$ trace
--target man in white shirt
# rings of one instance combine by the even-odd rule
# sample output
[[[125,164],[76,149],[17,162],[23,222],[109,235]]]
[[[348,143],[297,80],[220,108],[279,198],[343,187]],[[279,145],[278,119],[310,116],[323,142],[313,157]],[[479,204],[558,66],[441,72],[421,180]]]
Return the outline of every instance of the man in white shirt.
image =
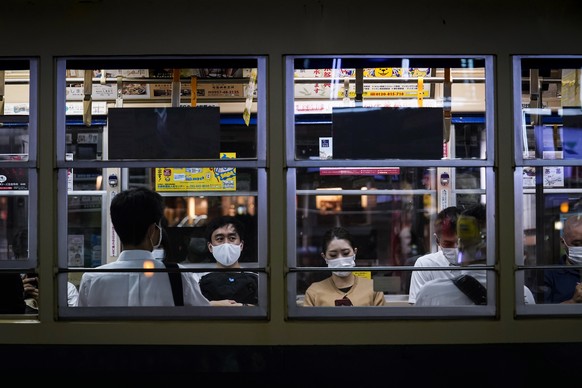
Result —
[[[462,271],[455,271],[459,274],[451,279],[442,278],[429,281],[418,292],[414,306],[444,306],[486,304],[486,271],[474,269],[486,264],[486,214],[485,205],[477,204],[463,212],[457,221],[457,234],[459,238],[459,262],[461,266],[472,266]],[[524,303],[529,304],[535,304],[535,300],[530,290],[524,285]]]
[[[451,206],[438,213],[434,224],[435,230],[434,236],[437,244],[440,248],[437,252],[433,252],[422,256],[417,259],[414,264],[415,268],[426,267],[443,267],[458,266],[458,255],[456,225],[459,212],[455,206]],[[418,293],[422,286],[432,280],[441,278],[450,279],[460,274],[458,271],[442,270],[427,270],[425,271],[412,271],[410,283],[408,302],[414,305]]]
[[[97,267],[96,270],[165,268],[164,263],[155,259],[152,252],[160,246],[162,237],[160,222],[163,216],[164,206],[163,198],[157,193],[146,188],[140,187],[119,192],[112,200],[110,210],[112,224],[122,244],[122,251],[116,261]],[[82,277],[79,288],[78,306],[175,306],[169,275],[163,272],[85,272]],[[197,283],[189,273],[182,273],[183,305],[193,305],[209,306],[209,302],[202,294]]]

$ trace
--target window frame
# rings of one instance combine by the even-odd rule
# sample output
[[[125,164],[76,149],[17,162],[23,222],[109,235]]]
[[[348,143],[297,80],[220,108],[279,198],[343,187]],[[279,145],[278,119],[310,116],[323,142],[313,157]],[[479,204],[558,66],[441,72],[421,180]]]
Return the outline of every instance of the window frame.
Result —
[[[443,56],[399,55],[289,55],[285,57],[285,121],[286,135],[287,231],[287,259],[286,278],[287,300],[287,318],[292,319],[350,319],[357,320],[427,318],[494,318],[498,312],[496,302],[498,274],[495,233],[496,229],[495,214],[496,205],[495,164],[494,146],[495,142],[494,55],[449,55]],[[397,306],[339,308],[318,307],[305,307],[297,305],[297,272],[309,270],[324,271],[327,267],[297,267],[297,234],[297,195],[310,193],[296,187],[298,168],[307,167],[424,167],[428,165],[432,167],[485,167],[487,215],[487,265],[482,267],[489,272],[493,272],[495,276],[487,276],[488,304],[483,306],[445,306],[441,307]],[[478,160],[473,159],[423,160],[398,160],[394,159],[378,160],[298,160],[295,156],[295,60],[333,60],[343,63],[349,61],[365,63],[374,59],[402,63],[402,60],[437,61],[463,58],[481,58],[485,64],[485,88],[486,158]],[[413,270],[413,267],[399,266],[395,267],[381,266],[379,267],[355,267],[355,270],[370,271],[379,270]]]
[[[538,265],[526,265],[524,257],[524,243],[523,239],[524,227],[523,217],[524,211],[523,195],[527,192],[536,195],[536,201],[540,189],[543,194],[561,192],[565,193],[572,192],[582,193],[582,189],[554,188],[547,189],[542,185],[536,184],[535,189],[525,189],[523,183],[524,169],[528,167],[539,167],[556,166],[567,167],[582,166],[582,159],[543,159],[536,157],[529,159],[524,157],[523,148],[524,142],[523,129],[525,125],[523,112],[525,108],[522,99],[522,72],[524,68],[532,68],[544,66],[553,66],[552,68],[560,69],[572,68],[564,66],[573,64],[582,69],[582,56],[578,55],[513,55],[512,59],[513,75],[513,112],[514,134],[514,157],[515,165],[514,178],[515,234],[514,238],[515,244],[515,264],[514,269],[516,304],[516,317],[546,317],[579,316],[582,312],[577,304],[550,304],[538,303],[534,305],[527,305],[523,303],[523,286],[525,282],[525,271],[529,269],[537,269],[542,270],[552,268],[564,268],[564,266],[554,265],[550,266]],[[544,252],[540,246],[543,242],[536,240],[536,252]],[[544,225],[539,225],[540,221],[536,214],[536,229]],[[582,265],[577,267],[582,270]]]
[[[40,59],[37,57],[5,57],[0,59],[0,66],[2,70],[29,70],[28,121],[28,139],[29,143],[28,152],[28,159],[20,161],[10,160],[4,160],[0,161],[0,165],[4,168],[13,168],[26,169],[28,178],[28,189],[15,191],[2,191],[2,196],[26,196],[28,199],[28,213],[27,217],[28,231],[28,258],[23,260],[0,260],[0,270],[15,270],[19,269],[23,272],[37,272],[37,268],[39,263],[37,248],[37,230],[38,226],[37,222],[38,194],[38,152],[37,148],[38,142],[37,138],[38,130],[38,111],[39,67]],[[24,62],[28,62],[28,68],[24,67]]]
[[[236,191],[238,195],[255,195],[257,199],[257,262],[247,267],[257,271],[259,275],[259,306],[235,308],[231,307],[198,306],[168,307],[67,307],[67,275],[72,272],[84,272],[86,268],[69,268],[67,260],[67,222],[58,222],[58,266],[57,271],[58,293],[58,318],[62,320],[193,320],[220,319],[252,319],[263,320],[268,317],[268,295],[269,277],[268,272],[267,227],[268,213],[266,144],[267,108],[267,57],[259,55],[253,56],[204,56],[171,56],[81,57],[69,56],[56,58],[56,144],[55,161],[57,169],[58,191],[58,201],[57,216],[59,220],[67,220],[68,203],[67,176],[67,168],[128,168],[185,167],[227,167],[257,169],[257,188],[255,193]],[[256,140],[256,157],[227,160],[184,160],[65,160],[66,96],[66,72],[71,62],[91,69],[95,67],[116,69],[115,63],[126,63],[139,64],[138,68],[152,68],[151,63],[182,63],[186,64],[199,63],[225,63],[229,61],[233,63],[256,63],[257,72],[256,123],[257,127]],[[190,268],[178,270],[180,272],[200,272],[204,270],[217,270],[210,263],[207,268]],[[121,181],[120,189],[126,188],[128,183]],[[102,209],[104,214],[108,215],[107,209]],[[110,222],[107,217],[104,222]],[[158,272],[168,272],[164,269]]]

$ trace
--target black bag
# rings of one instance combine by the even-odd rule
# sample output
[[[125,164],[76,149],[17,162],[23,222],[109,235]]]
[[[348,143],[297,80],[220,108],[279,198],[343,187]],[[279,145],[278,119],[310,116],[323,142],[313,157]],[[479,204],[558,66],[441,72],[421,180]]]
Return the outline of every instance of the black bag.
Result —
[[[182,276],[180,272],[168,272],[169,277],[175,306],[184,306]],[[178,263],[165,263],[166,268],[179,268]]]
[[[231,299],[239,303],[256,305],[258,302],[258,277],[255,273],[241,272],[236,273],[226,272],[214,272],[206,275],[201,278],[199,284],[203,294],[209,301],[216,300]]]
[[[477,305],[487,305],[487,290],[478,280],[471,276],[465,274],[452,279],[453,283],[464,293]]]

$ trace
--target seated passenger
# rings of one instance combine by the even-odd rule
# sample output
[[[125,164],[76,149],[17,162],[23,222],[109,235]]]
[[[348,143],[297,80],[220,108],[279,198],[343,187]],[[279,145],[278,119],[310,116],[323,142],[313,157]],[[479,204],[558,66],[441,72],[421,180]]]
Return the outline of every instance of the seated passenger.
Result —
[[[161,261],[155,259],[152,251],[161,246],[162,234],[161,221],[164,209],[163,199],[159,194],[143,187],[122,191],[114,196],[110,208],[111,221],[122,245],[122,251],[116,261],[97,267],[97,269],[156,268],[165,268]],[[175,306],[169,274],[161,272],[87,272],[82,275],[79,288],[78,306]],[[209,302],[201,293],[198,285],[190,274],[182,272],[183,305],[192,305],[209,306]]]
[[[414,262],[414,267],[441,267],[458,266],[458,253],[456,227],[458,212],[457,207],[451,206],[438,213],[434,226],[436,242],[440,249],[436,252],[427,254],[420,257]],[[416,296],[421,287],[426,283],[431,280],[439,278],[445,278],[449,279],[457,276],[460,272],[444,270],[442,271],[413,271],[411,277],[408,302],[414,304],[416,300]]]
[[[201,291],[206,298],[211,301],[223,299],[230,299],[245,305],[258,305],[258,274],[242,271],[239,260],[244,246],[244,226],[237,218],[228,216],[221,216],[210,221],[206,229],[206,237],[208,249],[216,261],[216,268],[232,269],[232,272],[210,272],[201,277],[199,282]]]
[[[486,210],[484,205],[478,204],[464,211],[457,221],[457,234],[459,238],[459,261],[461,266],[475,266],[475,267],[461,271],[459,275],[451,279],[447,278],[434,279],[426,283],[419,291],[414,306],[441,306],[486,304],[486,271],[474,268],[486,264]],[[524,303],[529,304],[535,304],[533,293],[524,285]]]
[[[580,269],[573,268],[571,269],[551,269],[544,271],[544,299],[545,303],[556,303],[573,304],[582,302],[582,289]],[[582,215],[572,215],[566,219],[563,229],[563,235],[561,242],[564,246],[566,250],[566,254],[559,258],[559,265],[578,265],[582,264]]]
[[[313,283],[308,287],[305,293],[304,306],[385,306],[384,292],[373,291],[373,280],[357,276],[352,271],[340,271],[341,268],[349,268],[354,267],[357,250],[353,238],[348,230],[342,227],[335,227],[328,230],[324,236],[321,255],[329,267],[334,269],[331,276],[321,281]]]

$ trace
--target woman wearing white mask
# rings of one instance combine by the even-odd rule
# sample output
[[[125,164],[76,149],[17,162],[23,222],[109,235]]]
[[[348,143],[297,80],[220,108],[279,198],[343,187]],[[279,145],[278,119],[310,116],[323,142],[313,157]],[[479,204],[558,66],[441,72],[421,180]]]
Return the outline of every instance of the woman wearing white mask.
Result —
[[[348,230],[342,227],[335,227],[325,232],[321,255],[329,267],[333,269],[331,276],[321,281],[311,284],[306,291],[305,295],[304,306],[383,306],[385,302],[383,292],[373,291],[373,280],[357,276],[347,269],[354,267],[357,250],[353,238]]]
[[[257,274],[240,270],[241,266],[239,261],[244,245],[244,226],[236,217],[222,216],[211,220],[206,229],[206,237],[208,249],[216,261],[217,268],[235,270],[231,272],[211,272],[201,277],[199,282],[201,290],[205,297],[211,301],[225,299],[232,300],[245,305],[256,305],[258,301],[258,278]]]

